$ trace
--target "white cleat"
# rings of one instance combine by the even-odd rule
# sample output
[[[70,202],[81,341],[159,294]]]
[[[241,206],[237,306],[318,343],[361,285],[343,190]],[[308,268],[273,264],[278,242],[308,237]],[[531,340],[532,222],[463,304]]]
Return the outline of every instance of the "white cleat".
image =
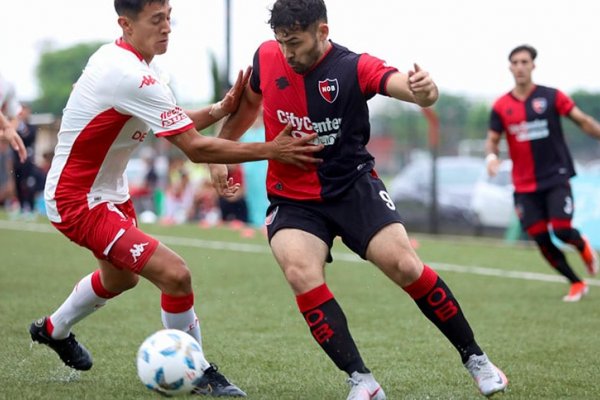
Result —
[[[472,354],[464,365],[475,381],[480,391],[483,395],[488,397],[496,393],[505,391],[508,384],[508,380],[502,371],[493,364],[488,358],[486,354],[480,355]]]
[[[377,381],[376,381],[371,373],[362,373],[354,372],[348,379],[348,384],[352,387],[346,400],[386,400],[386,396],[383,390]]]

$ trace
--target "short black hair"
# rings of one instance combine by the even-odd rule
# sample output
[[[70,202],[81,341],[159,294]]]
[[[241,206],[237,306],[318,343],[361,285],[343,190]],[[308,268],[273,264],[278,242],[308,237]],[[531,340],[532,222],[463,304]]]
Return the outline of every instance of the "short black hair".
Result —
[[[156,3],[164,4],[169,0],[114,0],[114,6],[116,13],[120,16],[127,16],[131,18],[137,17],[147,4]]]
[[[510,53],[508,59],[510,62],[514,54],[519,52],[524,51],[528,52],[533,60],[535,60],[537,56],[537,51],[533,46],[525,44],[524,44],[514,48]]]
[[[327,10],[323,0],[277,0],[273,5],[269,22],[270,25],[273,30],[280,28],[295,29],[300,28],[305,31],[309,26],[318,21],[327,22]]]

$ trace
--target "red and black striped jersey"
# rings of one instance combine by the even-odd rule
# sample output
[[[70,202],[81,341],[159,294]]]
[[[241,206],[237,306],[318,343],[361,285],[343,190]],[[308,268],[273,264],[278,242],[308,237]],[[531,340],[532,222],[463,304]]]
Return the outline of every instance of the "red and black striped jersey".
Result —
[[[564,137],[560,117],[569,114],[575,105],[572,99],[562,92],[556,89],[542,86],[536,86],[524,101],[518,99],[510,92],[500,97],[493,105],[490,120],[490,129],[499,133],[505,132],[511,159],[513,163],[512,177],[516,193],[528,193],[544,190],[567,181],[575,174],[573,161]]]
[[[298,74],[289,66],[276,41],[267,41],[260,46],[254,55],[253,70],[250,85],[253,91],[262,94],[266,141],[273,140],[289,121],[293,126],[293,135],[298,137],[318,132],[318,142],[325,144],[325,149],[315,155],[324,161],[317,166],[310,166],[308,171],[270,160],[267,175],[267,190],[268,194],[299,200],[326,200],[337,196],[347,190],[360,175],[374,170],[374,158],[366,149],[370,136],[369,110],[366,102],[376,94],[387,95],[386,84],[389,76],[398,70],[386,65],[384,61],[367,54],[358,54],[334,43],[318,64],[305,74]]]

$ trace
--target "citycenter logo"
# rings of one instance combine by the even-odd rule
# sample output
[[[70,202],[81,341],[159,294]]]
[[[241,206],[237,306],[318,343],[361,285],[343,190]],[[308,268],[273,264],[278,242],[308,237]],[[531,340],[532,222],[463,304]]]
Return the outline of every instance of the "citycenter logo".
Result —
[[[308,116],[301,117],[289,112],[281,110],[277,110],[277,119],[283,124],[291,123],[293,128],[292,135],[296,137],[302,137],[316,132],[319,136],[311,144],[316,144],[333,145],[339,136],[342,120],[342,118],[331,118],[327,117],[325,120],[313,122]]]

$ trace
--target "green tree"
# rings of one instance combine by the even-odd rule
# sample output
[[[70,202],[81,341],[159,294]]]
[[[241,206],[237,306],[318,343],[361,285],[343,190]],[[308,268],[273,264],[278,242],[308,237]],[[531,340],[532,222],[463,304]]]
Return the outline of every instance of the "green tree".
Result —
[[[61,115],[70,94],[73,85],[79,77],[89,58],[103,43],[95,42],[78,44],[64,49],[56,50],[48,50],[43,52],[36,71],[39,84],[40,84],[41,96],[33,102],[32,108],[34,112],[47,112],[56,115]]]

